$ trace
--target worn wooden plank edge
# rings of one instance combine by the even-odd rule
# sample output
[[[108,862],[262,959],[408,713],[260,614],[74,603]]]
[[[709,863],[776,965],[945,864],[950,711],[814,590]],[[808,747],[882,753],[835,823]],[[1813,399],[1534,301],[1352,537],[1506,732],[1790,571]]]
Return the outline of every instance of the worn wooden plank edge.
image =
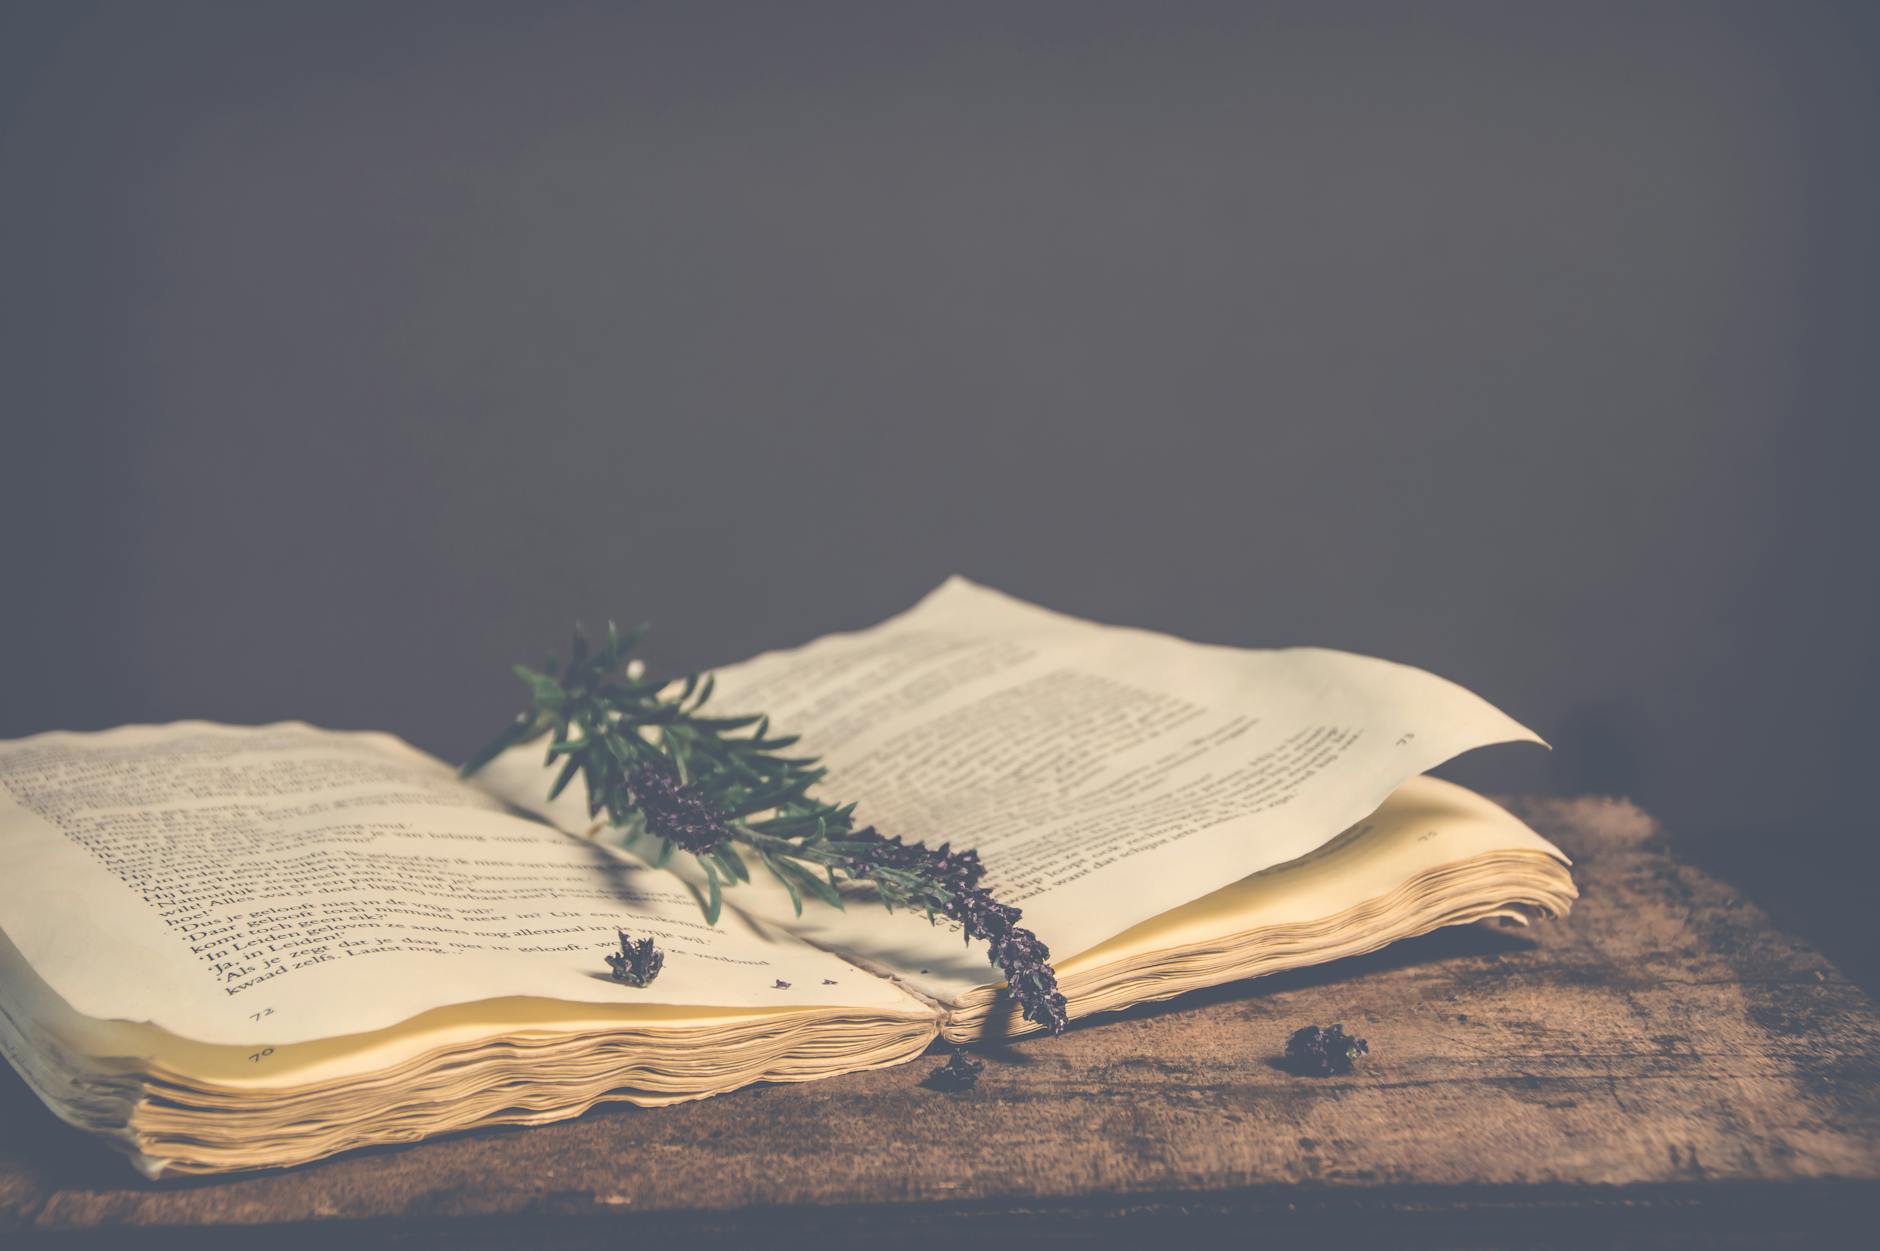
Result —
[[[9,1246],[58,1248],[182,1245],[208,1249],[265,1246],[274,1251],[343,1245],[354,1251],[383,1247],[476,1249],[552,1242],[566,1248],[617,1247],[629,1228],[636,1239],[683,1239],[685,1247],[752,1246],[878,1247],[890,1237],[896,1247],[1000,1247],[1176,1235],[1190,1247],[1255,1245],[1262,1239],[1308,1235],[1340,1243],[1379,1239],[1387,1245],[1544,1245],[1585,1240],[1617,1245],[1810,1245],[1849,1238],[1859,1245],[1880,1223],[1880,1181],[1827,1179],[1809,1182],[1709,1183],[1605,1187],[1580,1185],[1455,1187],[1324,1185],[1261,1186],[1210,1194],[1152,1194],[1047,1202],[1026,1198],[964,1202],[660,1210],[636,1214],[630,1226],[584,1191],[542,1195],[525,1211],[474,1220],[446,1217],[201,1226],[155,1225],[98,1229],[15,1229]]]

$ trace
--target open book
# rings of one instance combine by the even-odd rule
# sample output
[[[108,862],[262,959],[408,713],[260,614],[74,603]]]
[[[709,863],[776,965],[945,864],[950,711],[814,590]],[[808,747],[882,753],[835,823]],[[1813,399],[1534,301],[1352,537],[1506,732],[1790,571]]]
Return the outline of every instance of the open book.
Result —
[[[611,1099],[656,1106],[760,1081],[802,1081],[910,1061],[934,1043],[1026,1030],[981,948],[919,916],[886,913],[859,891],[844,911],[811,902],[799,917],[781,886],[759,880],[730,891],[718,925],[704,923],[695,876],[651,868],[571,790],[552,803],[540,744],[505,753],[470,781],[391,736],[281,724],[248,729],[193,722],[86,734],[50,733],[0,745],[0,1050],[57,1116],[107,1137],[150,1176],[294,1165],[344,1150],[474,1127],[555,1121]],[[955,578],[888,623],[718,670],[718,707],[766,712],[832,768],[825,793],[861,803],[857,817],[906,838],[980,849],[991,886],[1052,949],[1073,1018],[1238,979],[1359,953],[1448,924],[1564,914],[1576,895],[1561,852],[1484,798],[1421,773],[1464,750],[1536,736],[1470,692],[1416,669],[1324,649],[1245,651],[1075,620]],[[665,970],[643,990],[612,981],[602,960],[620,930],[657,939]]]

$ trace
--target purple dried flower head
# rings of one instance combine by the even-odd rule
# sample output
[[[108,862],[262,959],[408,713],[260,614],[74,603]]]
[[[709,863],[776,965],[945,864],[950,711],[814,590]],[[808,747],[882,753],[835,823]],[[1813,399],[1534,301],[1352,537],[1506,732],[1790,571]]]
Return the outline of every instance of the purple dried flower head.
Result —
[[[932,1089],[954,1092],[966,1090],[974,1086],[984,1068],[984,1062],[973,1057],[963,1050],[955,1048],[948,1061],[930,1073],[922,1084]]]
[[[722,814],[681,783],[675,769],[664,760],[641,765],[629,774],[627,781],[634,802],[643,816],[648,832],[694,854],[707,852],[732,838],[733,833]]]
[[[858,875],[866,875],[879,867],[920,873],[925,879],[950,891],[967,890],[977,886],[985,871],[976,851],[969,849],[956,852],[946,843],[936,850],[919,843],[906,843],[900,838],[883,836],[871,825],[845,835],[846,840],[870,844],[867,851],[852,857],[851,863]]]
[[[605,956],[614,979],[643,989],[658,976],[663,967],[663,953],[650,937],[635,941],[624,931],[618,931],[621,952]]]
[[[929,889],[935,910],[960,924],[968,937],[987,941],[990,961],[1005,972],[1010,990],[1026,1019],[1046,1027],[1054,1035],[1062,1033],[1068,1023],[1065,997],[1059,992],[1048,949],[1030,930],[1018,927],[1021,910],[999,902],[979,884],[986,871],[975,850],[954,851],[945,843],[937,850],[882,836],[870,826],[846,836],[851,840],[869,844],[868,850],[851,858],[848,872],[862,878],[883,867],[918,874]]]
[[[1369,1054],[1367,1041],[1346,1034],[1341,1024],[1335,1024],[1326,1030],[1312,1025],[1296,1030],[1287,1041],[1285,1052],[1287,1067],[1296,1074],[1318,1076],[1350,1073],[1357,1058]]]

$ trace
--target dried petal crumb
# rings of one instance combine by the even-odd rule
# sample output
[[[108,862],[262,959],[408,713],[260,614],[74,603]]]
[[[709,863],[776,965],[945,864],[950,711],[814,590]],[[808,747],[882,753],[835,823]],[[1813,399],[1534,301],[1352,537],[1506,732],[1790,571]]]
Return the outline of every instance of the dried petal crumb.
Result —
[[[1341,1024],[1335,1024],[1326,1030],[1314,1025],[1299,1029],[1290,1036],[1285,1047],[1286,1068],[1296,1074],[1306,1076],[1322,1076],[1350,1073],[1356,1060],[1370,1052],[1366,1040],[1346,1034]]]
[[[948,1060],[929,1074],[922,1084],[931,1089],[954,1092],[970,1089],[975,1085],[984,1067],[984,1062],[973,1057],[963,1050],[955,1049]]]

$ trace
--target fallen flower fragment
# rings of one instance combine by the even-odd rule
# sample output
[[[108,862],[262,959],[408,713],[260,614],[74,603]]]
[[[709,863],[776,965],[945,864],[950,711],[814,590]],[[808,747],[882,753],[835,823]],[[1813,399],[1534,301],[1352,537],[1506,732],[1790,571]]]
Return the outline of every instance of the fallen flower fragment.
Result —
[[[963,1050],[955,1049],[946,1063],[933,1070],[921,1084],[931,1089],[950,1092],[964,1091],[973,1087],[984,1068],[984,1062],[973,1057]]]
[[[1323,1076],[1350,1073],[1357,1058],[1369,1054],[1367,1041],[1346,1034],[1341,1024],[1335,1024],[1326,1030],[1314,1025],[1299,1029],[1289,1037],[1285,1050],[1286,1067],[1290,1071],[1301,1076]]]
[[[640,988],[648,986],[659,974],[663,966],[664,955],[650,937],[635,941],[624,931],[618,931],[621,952],[608,954],[605,958],[615,980]]]

